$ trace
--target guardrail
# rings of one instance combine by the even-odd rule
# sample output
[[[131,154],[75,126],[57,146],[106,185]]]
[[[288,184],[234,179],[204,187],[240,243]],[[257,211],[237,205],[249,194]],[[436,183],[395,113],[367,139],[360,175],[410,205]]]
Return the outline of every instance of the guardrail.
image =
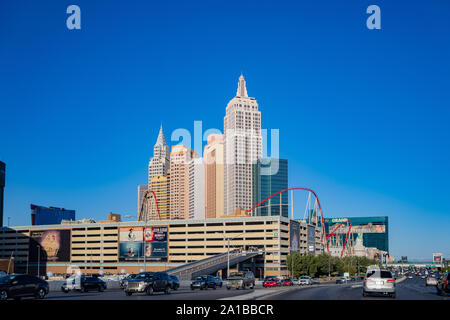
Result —
[[[187,268],[192,267],[196,265],[204,263],[210,260],[214,260],[222,256],[227,256],[227,253],[223,253],[221,254],[215,255],[204,259],[195,261],[185,264],[184,265],[169,269],[165,272],[169,272],[167,273],[172,274],[179,271]],[[230,250],[230,255],[235,253],[238,250],[232,250],[231,252]]]

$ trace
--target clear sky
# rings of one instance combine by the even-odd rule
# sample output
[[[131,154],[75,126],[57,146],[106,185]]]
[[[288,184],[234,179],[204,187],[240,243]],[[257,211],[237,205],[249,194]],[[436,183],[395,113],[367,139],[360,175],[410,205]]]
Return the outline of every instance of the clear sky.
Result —
[[[137,185],[146,183],[148,162],[162,121],[168,143],[174,129],[185,128],[193,132],[194,120],[203,121],[203,129],[222,128],[226,104],[235,95],[239,74],[245,74],[249,96],[257,98],[262,115],[262,128],[280,130],[280,155],[289,160],[289,185],[312,187],[318,193],[326,217],[386,215],[390,218],[390,246],[392,255],[431,259],[433,251],[450,256],[450,110],[449,96],[450,90],[450,2],[441,0],[417,1],[348,0],[344,1],[236,1],[232,0],[184,1],[15,0],[0,2],[0,160],[7,162],[4,223],[11,216],[11,225],[30,225],[30,203],[76,209],[78,218],[104,219],[108,212],[137,215]],[[81,30],[67,30],[65,9],[72,3],[81,7]],[[366,9],[371,3],[381,7],[381,30],[368,30]],[[299,193],[294,198],[297,219],[303,217],[305,194]]]

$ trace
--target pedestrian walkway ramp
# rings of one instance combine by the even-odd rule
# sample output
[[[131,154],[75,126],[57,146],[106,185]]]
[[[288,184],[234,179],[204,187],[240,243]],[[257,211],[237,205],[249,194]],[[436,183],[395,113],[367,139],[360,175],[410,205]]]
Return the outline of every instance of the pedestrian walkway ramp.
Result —
[[[227,268],[228,258],[228,253],[223,253],[221,254],[215,255],[204,259],[195,261],[181,266],[169,269],[166,272],[171,275],[175,275],[181,280],[190,280],[198,276],[202,275],[206,275],[215,273],[220,270]],[[238,250],[234,250],[229,252],[230,267],[237,264],[256,257],[256,256],[264,254],[262,251],[255,251],[243,252]]]

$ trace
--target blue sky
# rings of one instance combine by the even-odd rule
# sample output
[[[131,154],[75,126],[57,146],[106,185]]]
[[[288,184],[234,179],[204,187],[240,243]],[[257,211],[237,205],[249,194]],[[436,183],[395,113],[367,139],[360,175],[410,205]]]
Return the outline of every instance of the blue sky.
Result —
[[[9,216],[13,226],[30,224],[30,203],[76,209],[78,218],[104,219],[109,211],[136,216],[137,206],[137,185],[146,183],[147,164],[162,120],[168,141],[174,129],[183,128],[193,131],[194,120],[202,120],[204,128],[222,128],[226,104],[235,95],[238,78],[242,71],[246,78],[249,95],[257,98],[262,115],[262,128],[280,130],[280,155],[289,160],[289,185],[311,187],[319,194],[326,217],[388,215],[390,219],[390,245],[392,255],[431,259],[433,251],[450,256],[450,182],[449,78],[450,74],[449,2],[436,0],[426,1],[232,1],[30,1],[18,0],[0,2],[0,160],[7,163],[7,184],[5,192],[5,225]],[[65,9],[73,3],[81,7],[82,30],[67,30]],[[366,9],[371,3],[381,7],[381,30],[368,30]],[[295,195],[296,217],[303,217],[305,194]]]

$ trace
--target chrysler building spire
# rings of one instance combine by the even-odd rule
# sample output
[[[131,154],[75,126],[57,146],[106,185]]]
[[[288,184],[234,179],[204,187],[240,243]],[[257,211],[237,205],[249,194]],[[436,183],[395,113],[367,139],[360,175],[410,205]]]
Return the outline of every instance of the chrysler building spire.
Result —
[[[248,98],[247,90],[246,88],[246,84],[244,76],[241,73],[241,77],[240,75],[239,80],[237,92],[236,96],[239,97],[243,97]]]
[[[156,144],[159,145],[167,145],[163,131],[162,122],[160,128],[160,129],[157,140]]]

